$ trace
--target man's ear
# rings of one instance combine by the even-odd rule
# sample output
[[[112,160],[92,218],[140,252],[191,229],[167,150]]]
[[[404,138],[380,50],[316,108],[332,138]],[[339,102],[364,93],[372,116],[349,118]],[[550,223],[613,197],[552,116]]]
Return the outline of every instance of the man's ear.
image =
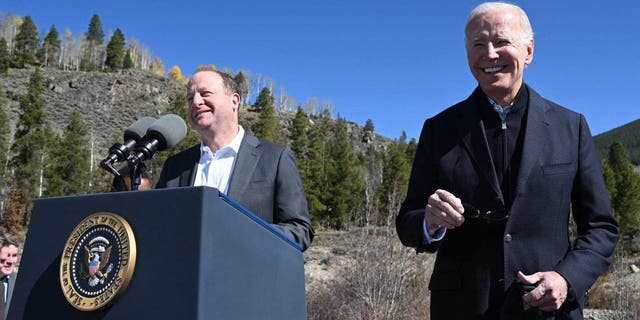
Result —
[[[234,93],[233,95],[232,93],[232,102],[235,107],[234,111],[240,107],[240,102],[241,98],[239,94],[238,93]]]
[[[534,47],[534,39],[531,39],[529,44],[527,44],[527,58],[525,59],[525,63],[527,64],[531,64],[533,59]]]

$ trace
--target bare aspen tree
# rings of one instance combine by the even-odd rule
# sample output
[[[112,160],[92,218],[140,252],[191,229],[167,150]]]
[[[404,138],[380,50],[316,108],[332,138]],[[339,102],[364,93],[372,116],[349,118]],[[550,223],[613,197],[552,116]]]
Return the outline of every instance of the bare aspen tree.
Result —
[[[317,97],[311,97],[305,102],[304,109],[307,114],[312,115],[318,115],[319,113],[319,105],[320,105],[319,101]]]
[[[23,21],[21,17],[13,14],[10,14],[3,19],[0,25],[0,34],[6,39],[8,49],[10,54],[13,54],[15,46],[15,42],[14,39],[18,32],[19,28]]]

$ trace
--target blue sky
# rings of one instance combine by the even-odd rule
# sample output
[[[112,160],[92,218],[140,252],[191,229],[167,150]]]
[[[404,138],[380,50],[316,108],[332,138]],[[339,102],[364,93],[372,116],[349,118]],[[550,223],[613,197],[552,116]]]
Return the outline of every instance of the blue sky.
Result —
[[[243,69],[267,76],[286,89],[286,93],[302,103],[312,97],[332,102],[340,116],[360,124],[371,118],[378,133],[395,139],[404,130],[411,137],[418,138],[423,121],[468,96],[477,86],[467,67],[463,29],[469,11],[482,1],[426,0],[369,1],[352,0],[191,1],[107,0],[2,0],[0,12],[30,15],[43,35],[53,23],[60,33],[67,27],[76,35],[86,32],[92,14],[99,14],[106,34],[120,28],[127,39],[134,38],[149,48],[155,56],[161,58],[167,69],[177,64],[186,75],[202,64],[215,64],[218,68]],[[534,1],[513,1],[528,13],[534,29],[536,43],[533,63],[525,73],[525,81],[545,97],[585,115],[595,135],[640,118],[636,94],[640,89],[640,2],[631,0],[593,1],[538,0]]]

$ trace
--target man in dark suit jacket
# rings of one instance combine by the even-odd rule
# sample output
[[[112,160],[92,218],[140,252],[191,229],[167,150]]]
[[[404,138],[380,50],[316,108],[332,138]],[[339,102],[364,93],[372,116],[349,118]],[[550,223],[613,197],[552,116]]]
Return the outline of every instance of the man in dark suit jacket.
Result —
[[[187,95],[189,104],[187,117],[190,124],[200,135],[202,143],[171,157],[165,162],[156,188],[179,187],[203,185],[215,187],[290,237],[305,249],[310,245],[314,235],[309,216],[306,199],[295,161],[291,150],[273,143],[261,140],[245,132],[238,122],[238,110],[241,99],[234,81],[228,74],[211,70],[197,71],[188,84]]]
[[[0,236],[0,282],[1,293],[0,300],[0,310],[3,310],[0,314],[0,319],[5,319],[8,310],[10,305],[12,295],[14,288],[17,275],[16,268],[18,260],[19,244],[15,237],[8,234]]]
[[[465,31],[469,66],[479,85],[469,98],[425,121],[414,162],[407,195],[396,221],[397,232],[404,245],[415,247],[418,252],[438,252],[429,287],[431,294],[431,319],[582,319],[582,309],[588,289],[611,262],[618,236],[618,224],[612,216],[597,153],[584,117],[543,98],[523,82],[524,67],[532,62],[534,42],[532,30],[526,14],[518,6],[502,3],[485,3],[475,8],[469,17]],[[571,244],[567,227],[571,212],[577,227],[577,238]]]

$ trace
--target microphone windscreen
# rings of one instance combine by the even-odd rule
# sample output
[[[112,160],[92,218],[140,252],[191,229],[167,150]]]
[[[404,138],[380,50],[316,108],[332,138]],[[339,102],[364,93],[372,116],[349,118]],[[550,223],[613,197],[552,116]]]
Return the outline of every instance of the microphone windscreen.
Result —
[[[187,129],[185,121],[181,117],[174,114],[168,114],[161,117],[150,126],[147,131],[147,137],[158,139],[160,143],[158,150],[161,151],[174,148],[186,135]]]
[[[124,141],[133,140],[138,143],[146,133],[148,129],[157,119],[150,117],[143,117],[134,122],[130,126],[125,129],[124,134]]]

